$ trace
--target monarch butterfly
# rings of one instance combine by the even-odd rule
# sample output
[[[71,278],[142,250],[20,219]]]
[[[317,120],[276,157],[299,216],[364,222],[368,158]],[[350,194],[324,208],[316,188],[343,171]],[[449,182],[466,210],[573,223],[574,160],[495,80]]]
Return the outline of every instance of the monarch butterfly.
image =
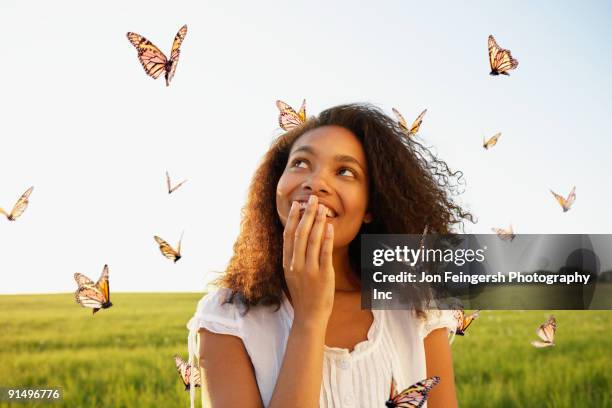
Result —
[[[105,309],[111,307],[109,285],[109,277],[108,266],[104,265],[102,273],[98,281],[94,284],[89,278],[82,274],[78,273],[74,273],[74,278],[78,285],[78,288],[75,293],[75,298],[78,304],[84,307],[93,308],[93,315],[100,309]]]
[[[563,210],[563,212],[567,212],[571,207],[576,199],[575,189],[577,188],[574,186],[567,197],[568,198],[565,198],[555,193],[554,191],[550,190],[553,195],[561,206]]]
[[[304,98],[300,109],[297,113],[291,106],[280,100],[276,100],[276,105],[280,112],[278,122],[279,120],[279,125],[283,130],[288,131],[305,123],[306,119],[306,102]]]
[[[489,59],[491,70],[490,75],[497,75],[501,74],[506,75],[510,75],[507,71],[517,68],[518,64],[518,61],[512,57],[510,50],[504,49],[498,46],[493,36],[489,34],[488,41],[488,47]]]
[[[176,368],[182,381],[185,386],[185,390],[189,390],[191,385],[195,387],[201,387],[201,380],[199,372],[197,369],[176,355],[174,357]]]
[[[23,193],[14,206],[11,212],[8,213],[0,207],[0,213],[5,215],[9,221],[15,221],[26,209],[28,205],[29,201],[29,197],[32,192],[34,187],[32,186]]]
[[[494,134],[488,141],[484,139],[483,140],[483,148],[487,150],[495,145],[496,145],[498,140],[501,135],[501,132]]]
[[[391,108],[396,117],[399,125],[402,130],[408,137],[413,136],[418,132],[421,125],[424,116],[428,109],[423,110],[418,116],[409,128],[405,119],[401,113],[395,108]]]
[[[155,241],[159,244],[159,248],[162,254],[167,258],[172,260],[176,263],[181,257],[180,251],[181,249],[181,244],[183,233],[182,233],[178,243],[177,250],[175,250],[164,240],[158,236],[154,236]]]
[[[539,348],[554,346],[554,338],[557,326],[555,316],[551,315],[548,320],[548,321],[538,327],[536,333],[542,341],[533,341],[531,344],[536,347]]]
[[[138,57],[146,73],[153,78],[157,79],[163,71],[165,74],[166,86],[168,86],[174,75],[180,54],[180,47],[187,33],[187,25],[183,25],[175,36],[172,47],[170,59],[168,60],[166,56],[153,44],[148,40],[139,34],[131,32],[127,32],[127,37],[132,44],[138,50]]]
[[[440,377],[434,376],[418,382],[412,385],[399,393],[397,391],[397,384],[392,376],[391,382],[390,395],[389,400],[386,401],[385,406],[388,408],[421,408],[427,399],[429,391],[440,382]]]
[[[166,170],[166,177],[168,192],[168,194],[170,194],[183,185],[187,180],[185,180],[179,183],[173,187],[171,186],[171,182],[170,177],[168,172]]]
[[[455,333],[457,335],[463,336],[466,330],[479,315],[480,310],[477,310],[471,314],[467,316],[465,314],[463,308],[458,308],[453,311],[453,315],[457,321],[457,327]]]
[[[492,228],[492,231],[495,232],[500,239],[506,241],[512,241],[516,236],[513,231],[513,229],[511,225],[508,229],[496,228]]]

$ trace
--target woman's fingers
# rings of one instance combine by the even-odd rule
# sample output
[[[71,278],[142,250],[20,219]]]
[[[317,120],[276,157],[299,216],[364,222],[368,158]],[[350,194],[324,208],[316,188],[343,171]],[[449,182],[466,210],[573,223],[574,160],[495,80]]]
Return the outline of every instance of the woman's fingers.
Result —
[[[323,242],[321,246],[319,264],[320,262],[320,268],[323,273],[327,273],[331,272],[333,275],[333,263],[332,258],[333,252],[334,230],[332,224],[326,224],[325,233],[323,238]]]
[[[288,215],[283,234],[283,267],[285,271],[289,271],[291,265],[293,254],[293,247],[295,235],[295,231],[299,220],[299,203],[295,201],[291,204],[291,208]]]
[[[311,229],[308,239],[306,251],[306,260],[305,260],[308,270],[319,270],[319,258],[324,229],[326,222],[326,214],[325,207],[321,204],[319,204],[317,210],[314,223]]]
[[[308,240],[315,216],[318,202],[318,197],[315,195],[311,195],[308,202],[305,212],[300,221],[295,232],[295,238],[293,246],[292,263],[292,268],[300,268],[304,265],[305,261],[306,248],[308,243]]]

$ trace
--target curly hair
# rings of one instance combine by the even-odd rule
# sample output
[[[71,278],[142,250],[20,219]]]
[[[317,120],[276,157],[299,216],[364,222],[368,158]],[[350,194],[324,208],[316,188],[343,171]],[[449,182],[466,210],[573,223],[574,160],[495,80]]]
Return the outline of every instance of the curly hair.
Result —
[[[350,264],[357,278],[360,282],[360,237],[361,233],[374,234],[420,234],[428,224],[430,233],[445,234],[452,233],[458,224],[463,228],[464,220],[474,221],[472,215],[456,204],[451,197],[457,194],[463,173],[451,171],[446,163],[436,158],[428,149],[413,138],[405,135],[397,123],[378,108],[368,104],[348,104],[330,108],[309,119],[303,124],[279,136],[272,144],[255,173],[250,185],[247,201],[243,208],[240,232],[233,248],[234,252],[224,275],[214,282],[216,286],[229,288],[231,294],[226,301],[231,303],[236,299],[246,307],[246,313],[252,305],[274,305],[279,308],[282,297],[282,291],[287,289],[282,265],[283,227],[276,210],[276,192],[277,184],[285,169],[293,143],[305,133],[318,127],[332,125],[344,127],[357,137],[364,148],[369,176],[369,197],[368,210],[374,216],[371,223],[363,224],[357,236],[349,245]]]

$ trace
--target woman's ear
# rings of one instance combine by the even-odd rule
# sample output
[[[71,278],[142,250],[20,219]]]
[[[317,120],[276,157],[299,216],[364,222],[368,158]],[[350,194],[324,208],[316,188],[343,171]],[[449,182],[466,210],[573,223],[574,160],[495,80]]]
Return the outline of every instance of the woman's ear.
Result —
[[[371,213],[370,212],[366,212],[365,216],[364,214],[363,222],[367,224],[371,222],[373,218]]]

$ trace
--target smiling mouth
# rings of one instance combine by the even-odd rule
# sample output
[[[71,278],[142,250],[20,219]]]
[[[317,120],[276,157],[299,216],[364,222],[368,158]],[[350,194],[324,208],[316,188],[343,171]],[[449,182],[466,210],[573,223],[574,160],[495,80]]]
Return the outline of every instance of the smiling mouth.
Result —
[[[328,207],[324,205],[323,206],[326,211],[326,217],[329,218],[335,218],[337,215],[333,210]],[[305,211],[307,207],[308,203],[304,202],[300,202],[299,204],[300,212],[300,216],[302,216]]]

